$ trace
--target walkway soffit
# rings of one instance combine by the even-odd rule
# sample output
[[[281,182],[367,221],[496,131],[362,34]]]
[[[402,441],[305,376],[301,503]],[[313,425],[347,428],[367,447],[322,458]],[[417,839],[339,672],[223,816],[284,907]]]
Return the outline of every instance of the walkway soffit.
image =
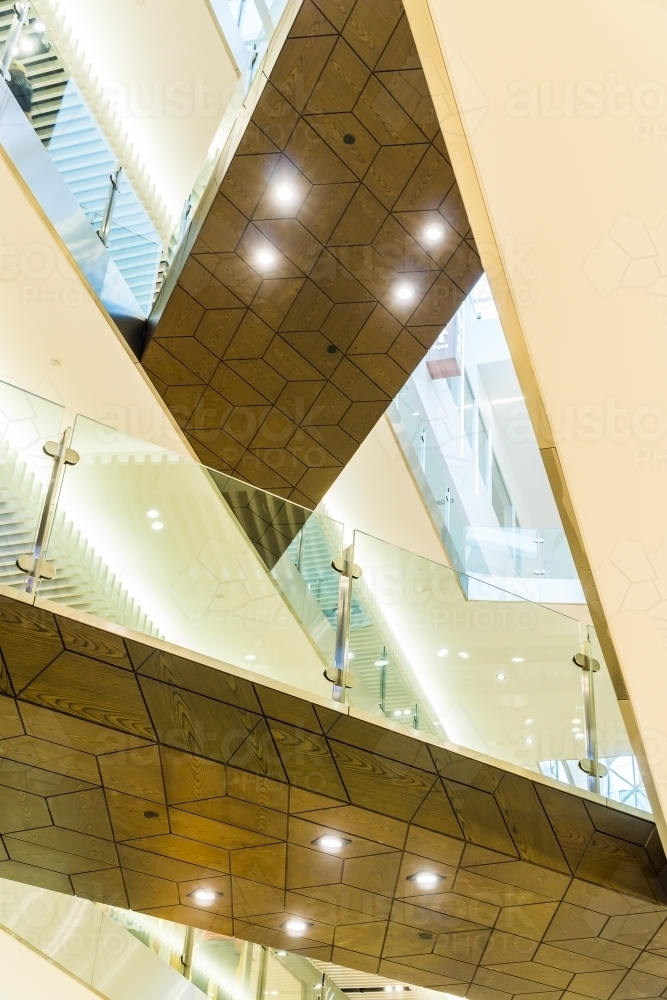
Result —
[[[0,706],[0,876],[145,912],[410,983],[483,1000],[540,995],[622,1000],[661,996],[667,988],[667,904],[660,877],[666,862],[654,823],[275,690],[8,598],[0,598],[1,687]],[[334,831],[347,842],[339,857],[325,852],[316,839]],[[443,878],[434,889],[421,889],[410,877],[425,869]],[[220,893],[213,905],[198,906],[192,894],[200,886]],[[303,938],[286,934],[285,923],[297,915],[308,924]]]
[[[320,500],[481,275],[481,265],[401,0],[305,0],[214,200],[142,359],[145,369],[203,462],[310,507]],[[290,202],[281,202],[276,191],[285,184],[294,191]],[[404,302],[396,294],[401,283],[413,288],[413,297]],[[438,226],[442,237],[429,243],[425,232]],[[270,266],[257,262],[261,252],[273,255]]]

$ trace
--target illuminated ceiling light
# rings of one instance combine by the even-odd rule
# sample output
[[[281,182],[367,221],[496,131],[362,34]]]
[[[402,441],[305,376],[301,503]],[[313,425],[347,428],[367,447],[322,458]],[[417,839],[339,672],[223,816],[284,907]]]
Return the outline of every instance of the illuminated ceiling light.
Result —
[[[35,45],[34,41],[31,37],[26,37],[21,40],[20,46],[20,50],[24,53],[29,53],[34,51]]]
[[[209,903],[215,901],[220,894],[212,890],[203,888],[199,888],[188,894],[198,902],[203,903]]]
[[[159,517],[159,512],[155,510],[149,510],[147,513],[147,517],[151,518],[149,519],[154,519]]]
[[[531,718],[529,718],[525,720],[524,724],[527,725],[532,725],[534,720]]]
[[[436,655],[439,657],[443,658],[447,656],[449,652],[449,650],[443,648],[439,650],[438,650]]]
[[[280,950],[276,952],[276,955],[279,957],[285,957],[287,956],[287,952],[283,950]]]
[[[574,734],[574,739],[579,741],[584,740],[585,737],[583,733],[579,732],[578,732]]]
[[[353,652],[348,652],[348,659],[354,659],[356,654]]]
[[[384,992],[393,992],[394,990],[394,988],[390,985],[388,985],[384,987]]]
[[[292,200],[294,196],[294,190],[288,184],[283,184],[277,187],[276,194],[278,199],[284,202],[288,202]]]
[[[162,522],[158,521],[154,521],[151,525],[151,528],[156,531],[160,531],[162,530],[164,526]]]
[[[527,738],[526,737],[524,742],[527,744],[533,744],[534,740],[530,737]]]
[[[248,654],[243,658],[247,661],[254,661],[258,658],[253,654]]]
[[[279,995],[279,991],[275,990],[270,991],[270,993],[271,996],[275,996]]]
[[[582,721],[580,718],[573,718],[571,721],[573,725],[580,725]]]
[[[410,716],[412,713],[413,712],[409,709],[407,709],[403,711],[403,715],[406,716]]]
[[[496,674],[496,679],[500,681],[504,681],[506,679],[506,675],[503,673],[500,673]]]
[[[306,921],[300,918],[290,918],[284,925],[284,929],[290,934],[296,936],[300,936],[308,929],[309,925]]]
[[[258,253],[257,258],[258,263],[264,265],[268,265],[272,263],[274,259],[274,255],[268,250],[264,250]]]
[[[470,658],[470,654],[466,652],[462,651],[458,654],[460,658],[466,659]]]
[[[38,21],[33,26],[35,31],[42,33],[45,31],[45,27],[43,23]]]
[[[524,662],[524,658],[522,657],[513,657],[512,659],[511,657],[511,662],[518,663]]]
[[[414,294],[414,288],[409,285],[405,284],[399,286],[396,291],[397,297],[403,301],[407,301],[413,298]]]
[[[426,229],[425,234],[426,238],[431,241],[435,241],[439,240],[443,236],[443,232],[442,228],[436,225],[431,225]]]
[[[398,717],[402,714],[400,710],[398,710],[393,713],[394,717]]]
[[[414,882],[423,887],[431,887],[436,885],[443,880],[443,876],[442,876],[430,871],[425,870],[416,873],[416,874],[408,876],[408,880]]]
[[[350,840],[334,835],[323,835],[312,842],[327,851],[334,852],[339,851],[352,842]]]

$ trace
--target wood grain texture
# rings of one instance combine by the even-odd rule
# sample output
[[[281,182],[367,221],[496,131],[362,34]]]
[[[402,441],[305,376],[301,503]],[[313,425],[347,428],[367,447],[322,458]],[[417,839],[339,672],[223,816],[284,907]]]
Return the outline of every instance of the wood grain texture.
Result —
[[[311,508],[318,502],[481,275],[480,259],[467,240],[469,226],[401,0],[358,0],[337,5],[330,0],[309,0],[295,20],[206,217],[196,217],[194,245],[160,314],[141,362],[204,463]],[[365,336],[365,350],[349,351],[355,334],[376,305],[394,318],[390,335]],[[397,300],[396,286],[407,279],[415,290],[408,304]],[[423,237],[426,227],[436,222],[444,234],[435,246]],[[290,184],[294,196],[286,203],[275,196],[279,185]],[[350,405],[369,402],[362,421],[352,419]],[[338,408],[333,420],[318,421],[315,413],[331,412],[332,389]],[[429,331],[419,339],[406,332],[413,325]],[[261,250],[274,254],[269,266],[258,261]],[[248,434],[247,407],[252,407],[254,434]],[[234,434],[235,425],[245,427],[245,437]]]
[[[512,774],[434,744],[406,736],[201,664],[153,650],[149,641],[127,641],[88,624],[85,631],[61,616],[35,619],[0,596],[0,654],[21,648],[26,665],[34,637],[38,656],[59,635],[59,651],[19,693],[0,698],[0,876],[150,913],[269,946],[294,950],[296,941],[284,929],[289,916],[301,916],[309,925],[297,951],[476,1000],[578,1000],[644,1000],[667,991],[667,903],[662,883],[665,858],[651,821],[569,793],[561,786]],[[277,511],[260,507],[249,492],[237,501],[260,533]],[[199,905],[192,893],[203,885],[219,894],[208,908]],[[333,855],[319,841],[327,833],[343,839],[341,850]],[[434,872],[441,880],[427,888],[413,881],[419,871]]]

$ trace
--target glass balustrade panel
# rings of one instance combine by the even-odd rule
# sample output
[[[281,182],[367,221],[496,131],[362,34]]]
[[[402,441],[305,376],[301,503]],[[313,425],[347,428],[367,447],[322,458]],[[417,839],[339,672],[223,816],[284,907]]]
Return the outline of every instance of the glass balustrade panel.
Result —
[[[40,582],[39,595],[234,665],[242,666],[314,694],[330,697],[331,687],[322,674],[332,658],[335,621],[330,608],[331,562],[340,552],[341,527],[329,519],[215,471],[79,416],[71,440],[81,460],[65,472],[47,555],[57,570],[55,579]]]
[[[24,588],[26,576],[15,563],[18,557],[32,553],[46,493],[53,469],[53,460],[43,451],[45,443],[59,440],[65,412],[63,407],[0,381],[0,583],[20,590]]]
[[[578,762],[586,757],[582,671],[573,661],[587,635],[587,627],[574,619],[485,584],[484,594],[471,601],[467,595],[473,580],[442,565],[356,531],[354,557],[364,574],[354,585],[354,602],[363,605],[368,642],[375,647],[359,671],[356,656],[349,664],[350,672],[359,679],[348,695],[351,704],[474,751],[585,788],[588,781]],[[602,665],[594,680],[597,700],[600,757],[620,758],[629,753],[629,743],[602,655],[596,644],[595,655]],[[355,628],[353,620],[350,647],[355,651]]]

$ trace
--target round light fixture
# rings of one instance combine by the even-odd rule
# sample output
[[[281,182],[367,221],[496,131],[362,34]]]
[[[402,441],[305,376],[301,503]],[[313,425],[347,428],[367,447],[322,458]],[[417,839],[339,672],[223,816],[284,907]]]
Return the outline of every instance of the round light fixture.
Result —
[[[460,658],[466,659],[470,658],[470,654],[466,652],[462,651],[458,654]]]
[[[409,285],[405,284],[399,286],[396,291],[397,297],[403,301],[407,301],[411,299],[414,295],[414,289]]]
[[[441,238],[443,234],[443,230],[439,226],[435,225],[431,225],[426,229],[425,234],[426,238],[431,241],[436,241]]]
[[[527,737],[524,742],[527,744],[533,744],[534,741],[533,740],[531,737]]]
[[[402,716],[400,715],[402,714],[400,710],[398,710],[393,713],[394,717]]]
[[[159,517],[159,512],[155,510],[148,510],[147,515],[150,519],[154,519]]]
[[[573,718],[571,721],[573,725],[580,725],[582,720],[579,718]]]
[[[534,720],[531,718],[529,718],[525,720],[524,724],[527,725],[532,725]]]
[[[33,26],[34,28],[37,32],[42,33],[45,31],[45,27],[43,23],[41,22],[36,22]]]
[[[285,957],[287,956],[287,952],[283,950],[280,950],[276,952],[276,955],[279,957]]]
[[[243,658],[247,661],[254,661],[258,658],[253,654],[248,654]]]
[[[309,924],[304,920],[300,918],[291,918],[284,924],[284,928],[289,934],[298,936],[304,933],[308,928]]]
[[[313,843],[325,850],[331,852],[336,852],[341,850],[347,845],[351,843],[351,841],[336,835],[323,835],[315,840]]]
[[[264,265],[268,265],[272,263],[274,259],[273,254],[267,250],[263,250],[258,253],[257,258],[258,263]]]
[[[282,184],[277,188],[276,193],[278,199],[284,202],[288,202],[292,200],[294,196],[294,191],[288,184]]]
[[[506,679],[506,675],[503,673],[500,673],[496,674],[496,679],[500,681],[504,681]]]
[[[421,871],[408,877],[408,880],[413,881],[422,887],[431,887],[437,885],[444,877],[430,871]]]
[[[32,38],[27,37],[21,40],[20,48],[23,53],[29,53],[33,51],[35,46]]]
[[[164,526],[162,522],[158,521],[154,521],[151,525],[151,528],[156,531],[160,531],[162,530]]]
[[[522,657],[513,657],[512,659],[511,657],[511,662],[515,663],[519,663],[524,662],[524,658]]]
[[[199,888],[190,894],[194,899],[201,903],[208,903],[212,902],[220,895],[215,891],[203,888]]]
[[[584,733],[578,732],[574,734],[574,739],[580,741],[585,739]]]
[[[443,658],[447,656],[449,652],[449,650],[443,648],[439,650],[438,650],[436,655],[439,657]]]

